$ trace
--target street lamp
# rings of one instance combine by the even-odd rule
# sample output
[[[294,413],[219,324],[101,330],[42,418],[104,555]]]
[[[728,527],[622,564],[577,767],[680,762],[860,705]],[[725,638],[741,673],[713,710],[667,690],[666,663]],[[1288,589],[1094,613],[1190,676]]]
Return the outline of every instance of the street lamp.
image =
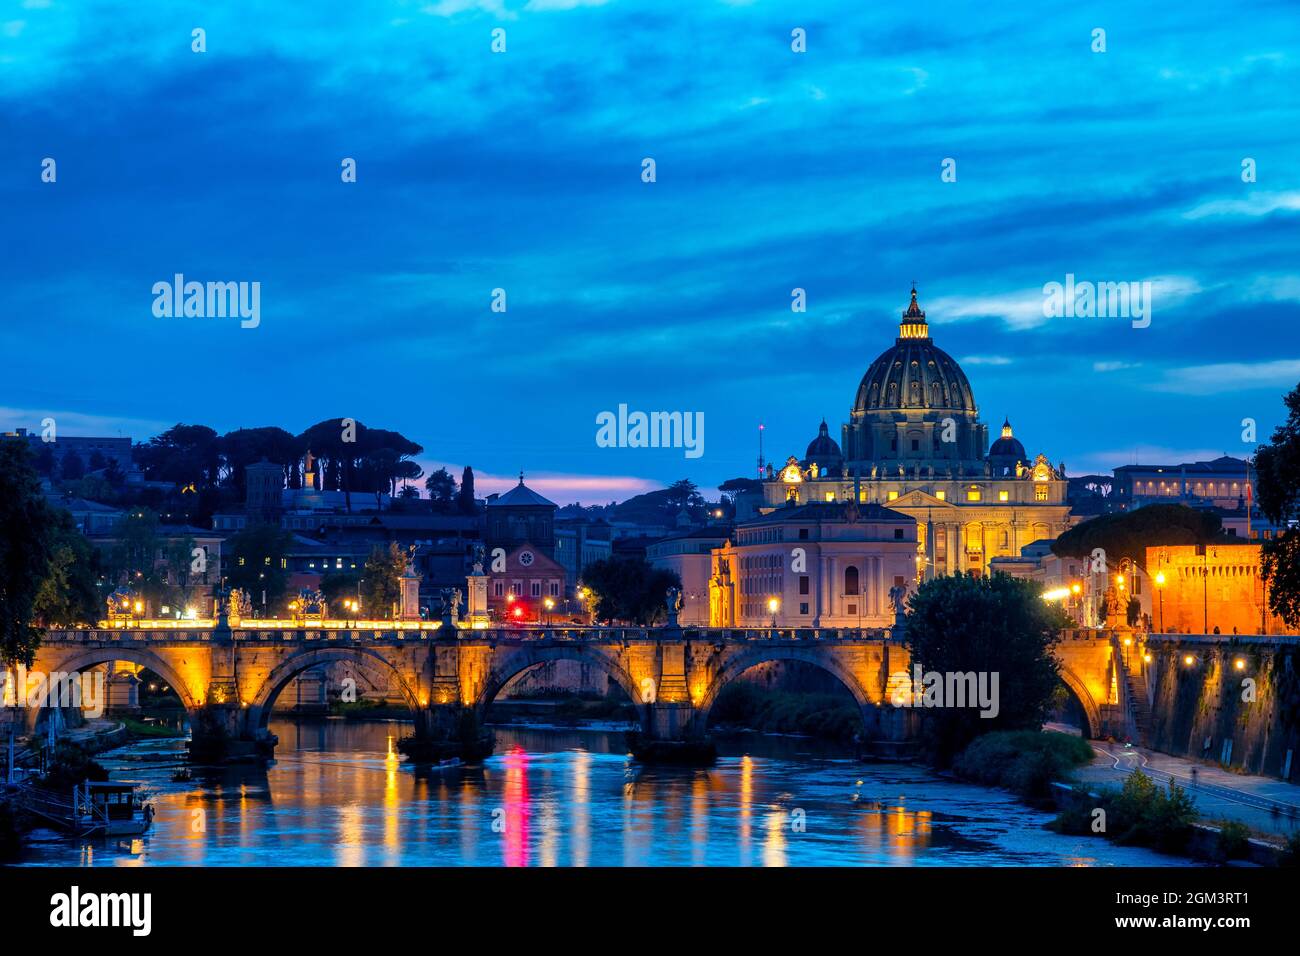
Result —
[[[1163,571],[1158,571],[1154,579],[1158,592],[1159,598],[1160,632],[1164,634],[1163,619],[1163,592],[1166,582],[1166,578]]]
[[[774,596],[769,598],[767,605],[769,611],[772,615],[772,627],[774,630],[777,626],[777,618],[776,616],[780,607],[780,599]]]
[[[554,600],[549,596],[544,599],[543,604],[546,611],[546,622],[548,626],[551,624],[551,613],[555,604]]]

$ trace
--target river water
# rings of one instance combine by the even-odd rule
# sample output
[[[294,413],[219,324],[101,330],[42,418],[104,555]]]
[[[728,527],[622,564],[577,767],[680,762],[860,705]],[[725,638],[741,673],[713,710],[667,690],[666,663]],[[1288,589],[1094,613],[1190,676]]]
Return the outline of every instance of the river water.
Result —
[[[1052,815],[1026,808],[1006,792],[944,780],[917,766],[861,763],[839,747],[805,739],[747,734],[719,739],[720,761],[708,770],[638,766],[627,757],[620,731],[523,726],[497,727],[497,753],[481,766],[419,772],[387,751],[410,727],[400,722],[275,721],[271,725],[280,740],[273,766],[196,771],[188,783],[171,780],[183,758],[183,741],[144,741],[99,756],[114,778],[146,783],[157,810],[152,829],[141,838],[77,840],[39,832],[28,861],[35,865],[376,866],[664,866],[1179,865],[1182,861],[1141,849],[1114,846],[1101,838],[1060,836],[1042,828]]]

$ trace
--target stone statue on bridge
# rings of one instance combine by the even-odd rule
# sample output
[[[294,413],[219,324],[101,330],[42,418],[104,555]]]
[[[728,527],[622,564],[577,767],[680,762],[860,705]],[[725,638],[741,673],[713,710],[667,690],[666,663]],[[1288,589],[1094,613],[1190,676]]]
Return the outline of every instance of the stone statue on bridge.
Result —
[[[683,606],[681,591],[678,587],[674,586],[668,588],[666,592],[666,600],[668,621],[667,622],[667,627],[679,627],[678,616]]]
[[[905,614],[905,601],[907,594],[907,588],[901,585],[895,585],[889,589],[888,595],[895,612],[895,624],[900,625],[904,622]]]
[[[460,589],[443,588],[440,592],[442,625],[453,628],[458,626],[462,593]]]

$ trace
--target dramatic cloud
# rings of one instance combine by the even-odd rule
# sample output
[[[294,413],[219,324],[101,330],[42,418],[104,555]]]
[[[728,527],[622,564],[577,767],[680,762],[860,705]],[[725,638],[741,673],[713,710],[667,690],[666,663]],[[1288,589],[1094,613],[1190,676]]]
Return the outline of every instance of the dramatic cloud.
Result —
[[[760,420],[769,460],[801,453],[824,415],[836,435],[864,370],[893,340],[914,279],[940,348],[962,359],[987,419],[1009,414],[1028,450],[1068,462],[1138,441],[1185,449],[1239,445],[1240,418],[1252,416],[1266,435],[1281,414],[1280,391],[1297,380],[1300,241],[1300,25],[1289,2],[1260,3],[1236,19],[1212,3],[1104,4],[1047,17],[1017,4],[865,9],[860,2],[705,2],[669,8],[656,0],[409,0],[202,7],[136,0],[28,0],[0,19],[0,201],[12,236],[0,261],[1,427],[35,427],[48,407],[74,428],[145,438],[160,425],[201,421],[220,429],[276,423],[292,430],[338,414],[402,430],[438,459],[508,482],[519,469],[557,483],[551,498],[605,500],[688,476],[705,488],[755,470]],[[705,456],[687,461],[678,449],[598,449],[594,416],[617,406],[705,413]],[[155,318],[151,287],[180,273],[195,281],[260,281],[260,324],[251,330],[225,319]],[[1154,282],[1154,321],[1044,318],[1042,287],[1069,274],[1090,282]],[[1090,52],[1092,28],[1107,28],[1108,53]],[[791,52],[793,27],[806,30],[807,53]],[[206,31],[206,53],[191,52],[196,27]],[[341,181],[344,159],[356,161],[356,183]],[[492,312],[493,289],[505,290],[507,311]],[[41,182],[46,158],[56,161],[57,182]],[[505,30],[506,53],[491,51],[495,29]],[[805,293],[807,311],[790,311],[794,289]],[[656,182],[641,181],[645,159],[655,160]],[[1241,181],[1249,158],[1258,181]]]

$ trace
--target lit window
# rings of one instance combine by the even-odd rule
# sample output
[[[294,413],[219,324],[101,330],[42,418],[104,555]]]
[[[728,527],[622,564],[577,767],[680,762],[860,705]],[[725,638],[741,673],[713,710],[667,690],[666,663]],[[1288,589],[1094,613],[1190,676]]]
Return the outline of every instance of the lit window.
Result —
[[[888,494],[888,500],[891,501],[897,500],[899,496],[899,491],[889,491]]]
[[[982,501],[982,491],[978,488],[973,486],[966,492],[966,500],[974,502]]]
[[[1035,501],[1048,501],[1048,489],[1044,486],[1035,487]]]
[[[998,500],[1001,502],[1005,502],[1009,500],[1009,492],[1004,490],[998,492]]]
[[[941,490],[936,492],[936,498],[941,501],[946,500],[946,491]]]
[[[835,493],[830,491],[829,491],[825,493],[825,500],[828,502],[835,502]]]

